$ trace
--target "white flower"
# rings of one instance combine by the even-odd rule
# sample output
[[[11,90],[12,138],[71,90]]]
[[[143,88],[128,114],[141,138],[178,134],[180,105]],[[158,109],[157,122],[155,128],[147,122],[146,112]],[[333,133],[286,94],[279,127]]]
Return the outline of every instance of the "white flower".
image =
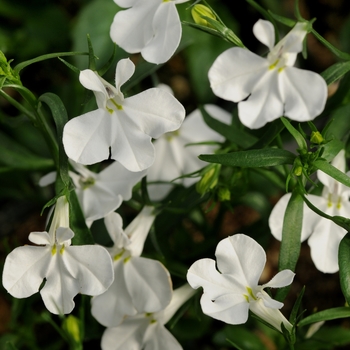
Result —
[[[235,102],[239,102],[238,107],[239,118],[244,125],[253,129],[260,128],[267,123],[284,115],[293,120],[302,122],[311,120],[321,113],[324,108],[327,96],[327,85],[321,76],[313,72],[293,67],[298,53],[302,51],[302,43],[306,34],[305,23],[297,23],[293,29],[274,47],[274,26],[269,22],[261,19],[253,26],[253,31],[256,38],[270,49],[267,58],[263,58],[243,48],[235,47],[227,50],[218,57],[209,71],[209,79],[214,93],[221,98]]]
[[[162,311],[151,314],[144,314],[128,317],[124,321],[120,326],[106,329],[102,337],[101,346],[102,350],[121,350],[125,349],[136,350],[182,350],[181,346],[168,330],[164,326],[172,317],[181,305],[191,297],[194,293],[193,289],[187,284],[173,291],[173,296],[169,305]]]
[[[46,281],[40,292],[46,308],[54,314],[68,314],[75,308],[73,298],[79,293],[90,295],[97,295],[103,293],[111,284],[114,278],[111,258],[105,248],[93,245],[71,246],[71,240],[75,235],[69,227],[69,208],[65,197],[60,197],[57,202],[49,232],[32,232],[29,236],[30,241],[41,246],[25,246],[16,248],[6,257],[3,275],[3,284],[6,290],[13,296],[17,298],[27,298],[38,291],[45,277]]]
[[[69,161],[76,172],[69,171],[69,174],[73,181],[75,186],[75,191],[88,226],[91,226],[93,221],[103,218],[111,212],[115,211],[122,203],[123,200],[127,201],[131,198],[134,185],[139,182],[146,173],[146,171],[136,172],[130,172],[120,164],[118,162],[114,162],[108,166],[99,173],[92,172],[84,166],[71,160]],[[45,186],[55,181],[56,177],[56,172],[45,175],[39,182],[39,186]]]
[[[157,181],[169,182],[182,175],[191,173],[200,169],[208,164],[198,159],[199,154],[212,153],[216,146],[210,145],[195,145],[185,146],[188,144],[209,141],[223,142],[225,138],[207,126],[202,117],[200,110],[197,109],[187,116],[180,129],[174,132],[165,134],[154,142],[156,157],[154,162],[147,172],[147,178],[148,182]],[[170,184],[151,184],[147,186],[151,200],[160,200],[164,198],[173,186]],[[231,115],[222,109],[214,105],[204,105],[206,111],[213,117],[229,125],[231,120]],[[177,180],[176,183],[188,187],[195,183],[197,179],[188,177]]]
[[[152,213],[153,207],[145,207],[139,214],[123,232],[122,227],[122,218],[116,213],[110,213],[105,219],[107,229],[114,243],[113,247],[108,249],[114,261],[114,268],[115,278],[114,282],[108,290],[103,294],[92,299],[92,315],[102,324],[106,326],[113,327],[119,325],[125,316],[132,316],[142,312],[150,313],[159,311],[169,304],[172,294],[172,285],[169,273],[159,261],[141,257],[144,243],[155,217]]]
[[[110,35],[113,41],[127,52],[132,53],[141,52],[144,59],[150,62],[158,64],[163,63],[169,60],[176,50],[180,42],[182,30],[179,16],[175,5],[181,3],[189,1],[187,0],[113,0],[117,5],[129,9],[117,12],[110,30]]]
[[[338,250],[341,239],[345,236],[346,230],[329,220],[320,216],[314,212],[304,203],[303,212],[303,217],[301,237],[301,241],[308,239],[308,243],[311,249],[311,257],[317,269],[322,272],[327,273],[334,273],[339,270],[338,259]],[[337,216],[350,217],[350,201],[349,203],[350,188],[345,186],[321,171],[317,171],[318,178],[324,186],[322,196],[308,194],[307,199],[318,209],[331,216]],[[269,220],[269,224],[272,234],[277,239],[281,241],[284,216],[291,194],[289,193],[282,197],[272,210]],[[345,153],[343,149],[332,161],[332,165],[345,173]]]
[[[134,64],[128,59],[123,59],[117,63],[115,82],[117,87],[111,85],[91,70],[85,70],[80,73],[80,81],[84,87],[94,92],[97,101],[98,109],[72,119],[64,126],[63,141],[64,147],[68,157],[79,163],[87,165],[99,162],[110,157],[118,161],[129,170],[136,172],[147,168],[154,162],[154,148],[151,141],[152,138],[157,138],[166,132],[173,131],[179,128],[185,116],[185,111],[182,105],[170,94],[158,88],[149,89],[126,99],[119,88],[133,75],[135,68]]]
[[[295,274],[289,270],[282,270],[266,284],[258,285],[259,279],[264,268],[266,260],[266,255],[262,247],[250,237],[242,234],[236,234],[220,241],[215,252],[217,261],[210,259],[202,259],[195,262],[188,271],[187,280],[193,288],[203,287],[204,292],[201,298],[201,306],[204,313],[214,318],[230,324],[241,324],[247,322],[249,309],[258,316],[276,328],[281,331],[281,322],[290,331],[292,326],[279,311],[284,304],[273,299],[263,290],[268,287],[279,288],[291,284]]]

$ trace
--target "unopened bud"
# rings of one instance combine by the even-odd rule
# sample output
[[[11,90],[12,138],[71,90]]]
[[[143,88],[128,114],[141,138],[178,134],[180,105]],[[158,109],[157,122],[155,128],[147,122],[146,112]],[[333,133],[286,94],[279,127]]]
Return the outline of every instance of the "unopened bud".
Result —
[[[316,131],[317,132],[313,131],[311,134],[310,141],[315,144],[321,144],[324,140],[324,139],[320,132]]]
[[[70,336],[76,343],[80,343],[81,341],[80,324],[80,320],[74,316],[73,315],[69,315],[64,321],[62,328],[63,326],[63,328]]]
[[[217,185],[218,179],[220,172],[221,164],[217,164],[212,167],[209,167],[202,176],[201,180],[197,183],[196,188],[197,192],[202,195],[206,193],[212,189]]]
[[[231,193],[228,188],[224,187],[226,188],[220,188],[218,192],[219,201],[223,202],[224,201],[230,201],[231,197]]]
[[[216,20],[216,16],[214,14],[211,10],[211,9],[206,6],[201,4],[198,4],[193,6],[191,12],[194,22],[197,24],[208,27],[213,28],[211,24],[209,24],[207,20],[202,17],[207,17]]]

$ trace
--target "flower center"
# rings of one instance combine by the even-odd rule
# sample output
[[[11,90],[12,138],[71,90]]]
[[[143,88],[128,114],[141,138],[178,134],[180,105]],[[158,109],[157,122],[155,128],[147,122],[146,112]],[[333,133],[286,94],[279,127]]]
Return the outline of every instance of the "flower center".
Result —
[[[252,300],[256,300],[255,301],[258,299],[254,294],[251,288],[250,287],[246,287],[246,289],[248,293],[249,294],[244,294],[244,296],[248,303]]]
[[[178,137],[179,135],[179,130],[174,130],[176,131],[166,133],[165,136],[167,141],[169,142],[174,138]]]
[[[90,187],[94,185],[95,183],[95,179],[91,177],[87,177],[89,178],[81,178],[79,179],[79,183],[82,189],[85,190]]]

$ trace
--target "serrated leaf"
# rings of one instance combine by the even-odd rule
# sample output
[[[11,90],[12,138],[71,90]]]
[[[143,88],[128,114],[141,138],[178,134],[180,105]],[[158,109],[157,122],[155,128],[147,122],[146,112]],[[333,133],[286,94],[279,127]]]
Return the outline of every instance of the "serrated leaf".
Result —
[[[296,156],[292,153],[288,151],[275,148],[268,149],[255,150],[241,151],[224,154],[202,155],[198,158],[202,160],[211,163],[217,163],[228,166],[241,167],[264,167],[280,165],[285,164],[293,164]]]

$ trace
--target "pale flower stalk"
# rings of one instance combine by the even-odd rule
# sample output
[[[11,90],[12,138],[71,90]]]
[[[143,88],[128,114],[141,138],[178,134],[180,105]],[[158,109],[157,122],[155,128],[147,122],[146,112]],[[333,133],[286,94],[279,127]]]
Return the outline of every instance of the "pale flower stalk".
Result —
[[[303,217],[301,237],[301,241],[307,240],[311,250],[311,257],[317,269],[322,272],[327,273],[334,273],[339,270],[338,259],[338,252],[340,241],[346,235],[346,230],[329,220],[320,216],[314,212],[304,203],[303,210]],[[324,173],[318,170],[317,177],[324,186],[321,196],[309,194],[307,198],[313,205],[326,214],[332,216],[342,216],[346,218],[350,217],[350,203],[349,201],[350,189]],[[274,207],[269,218],[269,224],[271,232],[276,239],[281,240],[284,216],[291,194],[289,193],[283,196]],[[343,172],[345,172],[345,151],[341,150],[333,160],[331,164]]]
[[[121,350],[126,349],[141,350],[153,350],[157,349],[162,350],[181,350],[182,347],[164,325],[171,319],[180,306],[184,304],[195,292],[190,286],[186,284],[174,291],[170,304],[163,310],[156,313],[144,314],[139,314],[131,317],[127,317],[120,326],[106,329],[102,337],[101,346],[102,350]]]
[[[229,101],[238,102],[238,112],[241,122],[246,126],[252,129],[256,129],[282,116],[286,116],[293,120],[301,122],[312,120],[323,111],[327,97],[327,84],[321,76],[313,72],[299,69],[294,66],[298,53],[302,51],[302,44],[307,32],[305,23],[298,22],[294,27],[281,41],[274,45],[275,35],[273,26],[269,21],[259,20],[253,27],[254,34],[259,41],[268,47],[270,51],[265,59],[246,49],[238,47],[230,48],[219,56],[215,61],[209,71],[209,80],[214,93],[219,97]]]
[[[180,19],[175,5],[186,2],[189,0],[113,0],[117,5],[128,9],[118,12],[115,16],[110,31],[111,40],[129,53],[136,53],[140,52],[145,60],[152,63],[159,64],[168,61],[175,52],[180,42],[182,31]]]
[[[111,258],[105,248],[93,245],[71,246],[71,240],[75,235],[69,227],[69,207],[65,196],[58,198],[49,232],[32,232],[29,236],[29,241],[41,246],[25,246],[14,249],[6,258],[3,274],[3,287],[15,298],[27,298],[38,291],[45,277],[46,281],[40,292],[45,306],[52,314],[68,314],[73,310],[74,306],[73,298],[79,293],[93,296],[105,292],[113,281],[114,277]]]
[[[63,135],[63,144],[68,157],[79,163],[86,165],[93,164],[109,158],[116,160],[130,171],[137,172],[150,167],[154,160],[154,147],[152,143],[152,138],[158,138],[164,133],[176,130],[180,127],[185,115],[184,107],[169,93],[161,89],[152,88],[126,99],[120,89],[122,85],[130,79],[136,69],[134,65],[128,58],[118,61],[115,78],[116,87],[110,84],[93,71],[88,69],[81,72],[79,78],[82,85],[95,93],[98,109],[72,119],[65,125]]]
[[[287,330],[291,332],[292,326],[279,310],[284,304],[271,298],[263,289],[268,288],[280,288],[291,284],[295,274],[289,270],[282,270],[266,284],[258,285],[259,279],[263,271],[266,261],[266,254],[262,247],[250,237],[242,234],[236,234],[220,241],[215,252],[216,262],[211,259],[202,259],[195,262],[188,271],[187,280],[193,288],[203,287],[203,294],[201,298],[201,306],[204,313],[214,318],[230,324],[241,324],[247,322],[249,310],[281,332],[281,322]]]
[[[207,126],[203,118],[199,109],[197,109],[185,118],[185,120],[179,130],[164,135],[154,142],[156,158],[154,162],[147,172],[147,182],[153,182],[160,181],[165,182],[169,182],[183,175],[192,173],[199,170],[208,164],[202,161],[197,157],[201,154],[213,153],[217,145],[192,145],[192,143],[211,142],[223,142],[225,138]],[[167,195],[174,185],[170,184],[162,184],[148,184],[148,192],[152,200],[161,200]],[[209,104],[204,106],[208,114],[220,121],[229,125],[232,119],[229,113],[217,106]],[[186,187],[190,186],[197,182],[199,178],[189,177],[176,180],[175,184],[180,184]]]
[[[122,220],[118,213],[110,213],[105,219],[106,227],[114,243],[113,247],[108,249],[113,260],[115,279],[110,288],[104,293],[99,296],[92,299],[92,315],[103,325],[109,327],[114,327],[119,325],[126,316],[133,316],[139,313],[150,313],[157,312],[165,308],[170,302],[172,295],[172,284],[169,273],[163,265],[158,261],[151,259],[140,257],[146,238],[155,218],[153,214],[153,208],[146,206],[128,226],[124,232],[122,228]]]

